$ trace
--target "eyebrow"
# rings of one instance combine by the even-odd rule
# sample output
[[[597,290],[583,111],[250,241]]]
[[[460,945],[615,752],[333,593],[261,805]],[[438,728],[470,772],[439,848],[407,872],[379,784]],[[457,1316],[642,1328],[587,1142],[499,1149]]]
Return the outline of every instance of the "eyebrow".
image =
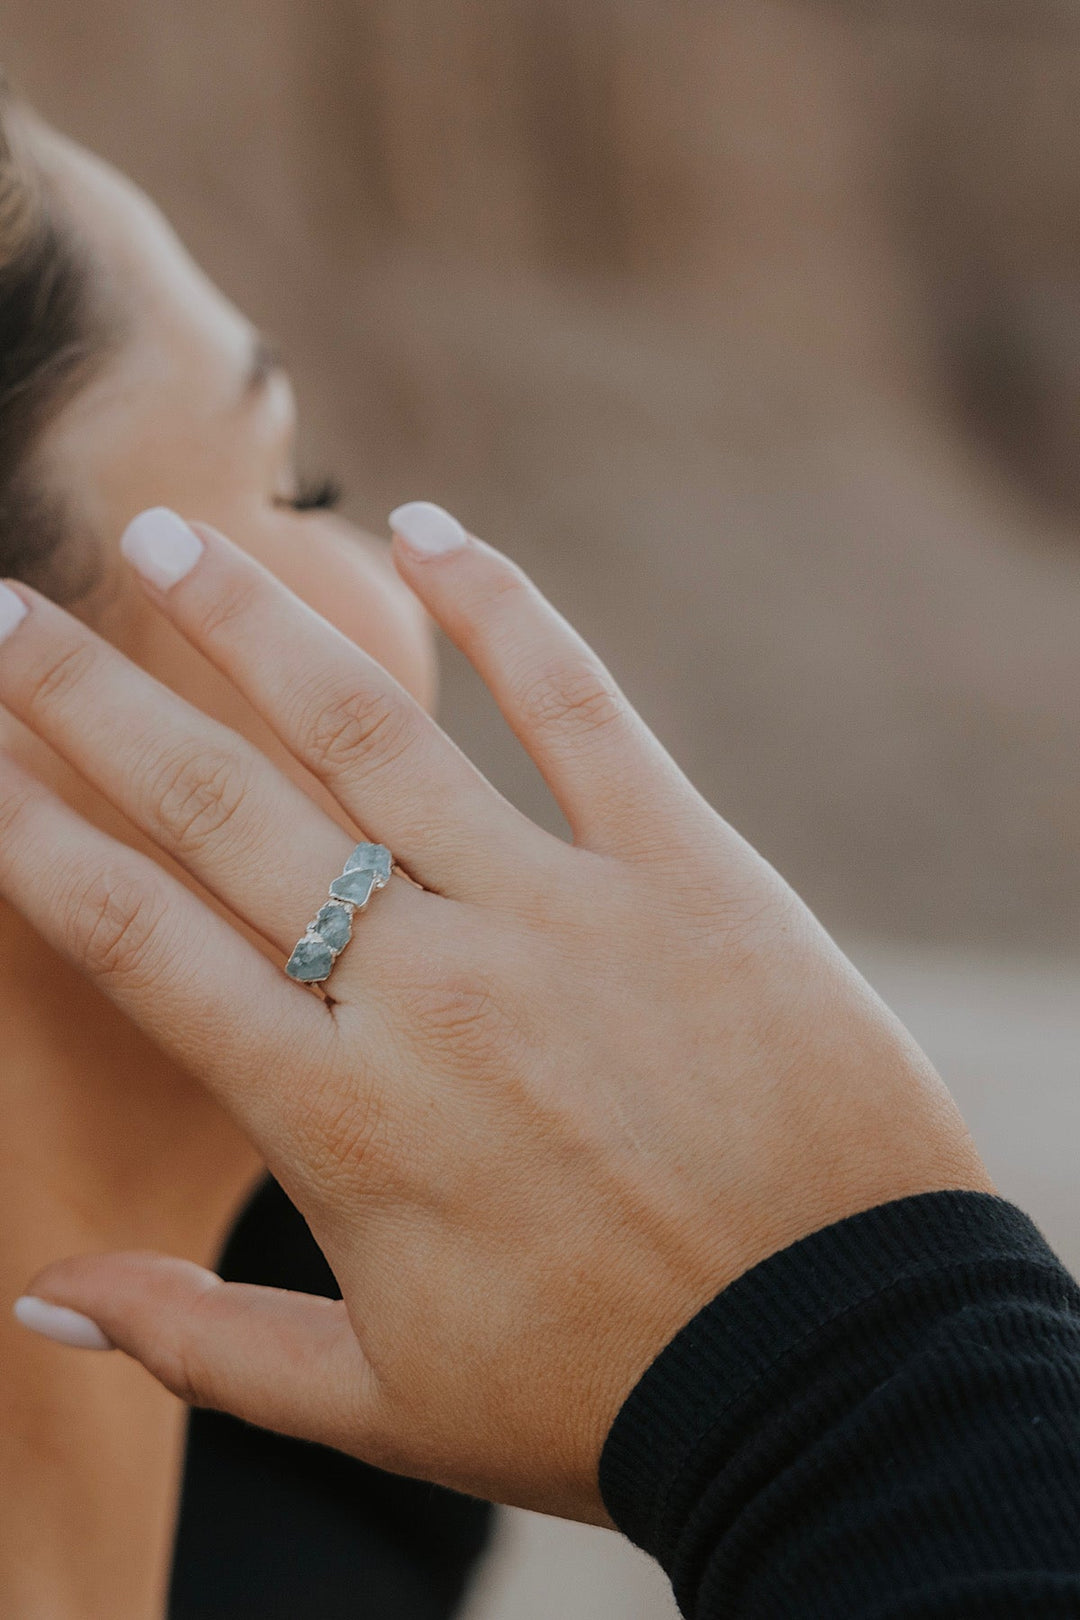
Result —
[[[245,400],[262,391],[273,376],[285,368],[281,348],[264,335],[257,332],[253,337],[250,357],[245,374],[242,393]]]

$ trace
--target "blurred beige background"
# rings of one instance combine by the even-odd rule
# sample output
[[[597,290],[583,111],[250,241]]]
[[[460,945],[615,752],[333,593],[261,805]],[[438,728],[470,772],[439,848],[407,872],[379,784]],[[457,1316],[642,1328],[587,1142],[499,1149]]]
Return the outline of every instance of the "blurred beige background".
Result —
[[[790,876],[831,925],[966,943],[1072,945],[1080,906],[1080,457],[1080,20],[1066,3],[882,0],[246,0],[4,0],[0,57],[43,110],[145,183],[232,296],[285,343],[303,387],[313,459],[341,470],[357,510],[379,526],[389,505],[411,494],[435,495],[523,559],[597,643],[701,786]],[[537,789],[452,667],[446,714],[471,747],[530,805]]]
[[[1080,1266],[1080,995],[1080,70],[1080,13],[1060,0],[422,0],[4,0],[0,60],[46,115],[124,167],[159,199],[212,275],[286,347],[302,390],[310,470],[340,472],[355,511],[377,528],[393,503],[432,496],[518,556],[599,647],[706,794],[789,875],[927,1045],[959,1097],[1003,1190],[1033,1211],[1074,1266]],[[471,1620],[652,1620],[668,1611],[662,1587],[615,1539],[516,1516],[477,1596]],[[513,798],[550,819],[541,788],[458,659],[446,661],[445,722]]]

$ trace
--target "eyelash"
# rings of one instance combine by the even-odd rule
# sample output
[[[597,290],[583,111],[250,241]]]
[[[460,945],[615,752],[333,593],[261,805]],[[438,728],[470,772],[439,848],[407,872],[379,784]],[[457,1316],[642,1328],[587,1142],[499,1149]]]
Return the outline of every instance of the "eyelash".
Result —
[[[282,500],[280,504],[297,512],[303,513],[322,510],[333,510],[340,506],[344,493],[341,483],[331,475],[309,479],[301,478],[296,494],[290,498]]]

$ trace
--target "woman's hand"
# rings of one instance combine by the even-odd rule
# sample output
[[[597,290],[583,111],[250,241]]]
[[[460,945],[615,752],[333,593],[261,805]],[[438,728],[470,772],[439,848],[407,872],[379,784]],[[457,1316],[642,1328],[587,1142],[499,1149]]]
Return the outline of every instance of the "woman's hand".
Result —
[[[780,878],[696,795],[591,653],[513,565],[433,508],[413,505],[396,514],[398,569],[482,674],[567,815],[575,845],[548,836],[506,804],[389,676],[220,536],[151,513],[132,526],[126,548],[164,614],[235,683],[368,838],[388,844],[403,870],[358,918],[324,1000],[288,980],[255,946],[156,864],[92,828],[9,762],[0,760],[0,891],[232,1110],[308,1220],[345,1294],[342,1304],[225,1284],[188,1263],[146,1254],[83,1257],[53,1264],[30,1285],[37,1299],[78,1312],[185,1398],[491,1498],[600,1522],[597,1458],[618,1408],[652,1358],[699,1307],[748,1267],[809,1231],[882,1201],[934,1189],[990,1186],[956,1109],[929,1064]],[[178,700],[58,608],[20,587],[25,613],[0,600],[0,698],[285,959],[350,854],[350,836],[251,747]],[[60,1313],[52,1330],[95,1336]]]

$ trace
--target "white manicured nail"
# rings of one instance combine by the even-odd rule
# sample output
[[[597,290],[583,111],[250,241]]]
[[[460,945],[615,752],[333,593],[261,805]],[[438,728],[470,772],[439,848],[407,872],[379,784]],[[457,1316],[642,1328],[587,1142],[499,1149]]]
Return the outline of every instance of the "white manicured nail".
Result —
[[[35,1296],[24,1296],[15,1301],[13,1315],[24,1327],[57,1343],[74,1348],[101,1351],[115,1348],[99,1327],[89,1318],[73,1310],[47,1302]]]
[[[174,512],[163,506],[142,512],[130,523],[121,540],[121,552],[141,576],[163,591],[167,591],[190,572],[204,552],[203,543],[191,528]]]
[[[26,616],[28,610],[22,599],[7,586],[0,584],[0,643],[8,636]]]
[[[400,536],[413,551],[423,556],[433,556],[447,553],[462,547],[467,543],[468,537],[464,528],[455,518],[441,507],[427,501],[416,501],[400,506],[390,514],[389,522],[393,532]]]

